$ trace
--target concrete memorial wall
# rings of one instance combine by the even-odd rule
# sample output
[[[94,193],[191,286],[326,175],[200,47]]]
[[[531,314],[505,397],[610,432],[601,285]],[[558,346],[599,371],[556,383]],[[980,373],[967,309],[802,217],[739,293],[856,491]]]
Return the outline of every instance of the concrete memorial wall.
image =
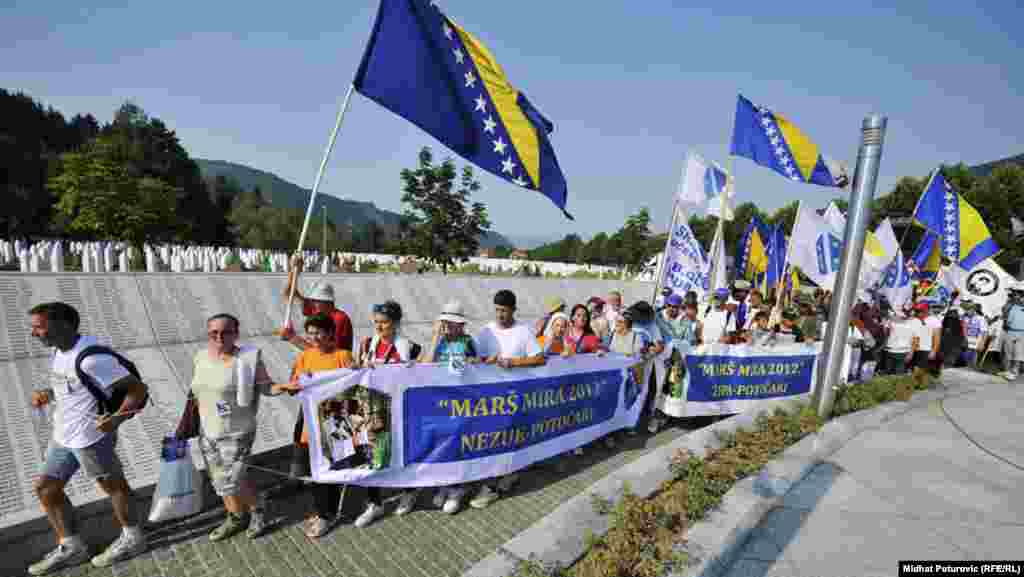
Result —
[[[48,368],[50,351],[30,335],[27,311],[36,304],[58,300],[71,304],[82,314],[81,331],[113,347],[137,364],[151,392],[151,402],[145,411],[122,426],[118,450],[133,488],[154,484],[159,475],[159,448],[162,438],[173,429],[182,410],[192,374],[192,356],[206,344],[205,318],[224,311],[240,318],[242,341],[261,347],[269,370],[275,380],[286,380],[297,351],[271,334],[284,320],[283,275],[256,273],[173,273],[136,274],[0,273],[0,380],[4,385],[0,424],[0,529],[42,516],[31,487],[40,466],[50,433],[51,416],[35,415],[29,404],[32,390],[49,386]],[[617,288],[623,293],[625,304],[651,298],[652,284],[596,280],[421,275],[307,274],[302,277],[302,288],[325,279],[335,287],[336,304],[351,316],[357,339],[372,332],[370,307],[389,298],[399,301],[404,311],[403,333],[424,346],[429,343],[432,322],[446,302],[455,299],[462,301],[472,334],[493,318],[492,294],[506,287],[518,295],[519,319],[532,322],[541,316],[545,297],[560,296],[570,305]],[[299,402],[288,396],[262,399],[255,453],[289,445]],[[68,485],[68,494],[77,505],[103,498],[95,486],[77,474]],[[291,315],[299,333],[303,318],[297,304]]]

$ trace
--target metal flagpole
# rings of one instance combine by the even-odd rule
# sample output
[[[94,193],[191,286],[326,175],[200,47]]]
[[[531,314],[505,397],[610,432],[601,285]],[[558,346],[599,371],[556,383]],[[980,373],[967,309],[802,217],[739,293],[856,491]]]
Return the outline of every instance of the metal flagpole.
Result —
[[[354,91],[354,84],[350,84],[339,112],[316,176],[297,247],[296,254],[301,254],[311,218],[318,189],[330,155],[335,143],[346,113],[349,107],[351,98]],[[296,269],[295,278],[290,290],[284,317],[283,328],[287,327],[290,321],[292,305],[297,287],[301,270]]]
[[[849,317],[855,301],[861,263],[871,211],[870,204],[875,191],[887,122],[886,116],[870,115],[862,121],[862,137],[854,177],[840,269],[835,282],[831,309],[823,349],[824,361],[820,366],[814,397],[818,415],[824,418],[830,417],[834,398],[833,386],[839,382],[849,331]]]

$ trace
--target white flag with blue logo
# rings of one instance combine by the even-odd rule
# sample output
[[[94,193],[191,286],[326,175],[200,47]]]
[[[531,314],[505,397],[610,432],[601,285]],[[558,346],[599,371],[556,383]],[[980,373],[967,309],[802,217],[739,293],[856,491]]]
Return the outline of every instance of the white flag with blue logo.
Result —
[[[879,288],[879,292],[884,295],[894,309],[898,309],[911,300],[913,291],[910,272],[907,266],[901,250],[897,248],[895,258],[885,269]]]
[[[680,203],[689,208],[705,208],[711,216],[720,216],[723,200],[725,204],[725,220],[732,220],[734,208],[733,201],[735,194],[732,178],[716,163],[709,163],[700,155],[691,151],[688,155],[677,196]]]
[[[801,204],[798,213],[791,240],[792,250],[790,261],[792,265],[796,266],[817,285],[828,290],[832,290],[840,264],[843,243],[843,239],[836,234],[833,228],[812,210]]]
[[[690,291],[696,291],[698,298],[702,298],[708,289],[709,280],[708,257],[688,225],[685,211],[681,211],[668,242],[665,263],[663,269],[662,287],[668,287],[675,293],[683,295]]]

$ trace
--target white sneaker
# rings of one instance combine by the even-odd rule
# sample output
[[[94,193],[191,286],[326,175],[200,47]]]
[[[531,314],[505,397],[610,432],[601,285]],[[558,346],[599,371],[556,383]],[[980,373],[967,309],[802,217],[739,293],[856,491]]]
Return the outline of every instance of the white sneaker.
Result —
[[[383,510],[381,505],[370,503],[365,510],[356,520],[354,524],[357,528],[362,528],[370,524],[379,517],[383,515]]]
[[[399,499],[399,504],[396,509],[395,514],[398,516],[402,516],[409,513],[414,509],[418,495],[418,491],[414,490],[410,490],[402,493]]]
[[[68,539],[46,555],[43,559],[28,568],[28,573],[34,576],[43,575],[67,567],[78,565],[85,562],[88,557],[88,551],[83,542],[73,537]]]
[[[432,500],[432,504],[434,508],[441,509],[444,505],[448,496],[449,488],[443,487],[436,490],[433,496]]]
[[[458,487],[447,490],[447,498],[444,502],[442,510],[447,514],[455,514],[460,510],[462,499],[465,493],[464,489]]]
[[[136,528],[123,530],[121,536],[102,553],[92,558],[91,562],[94,567],[107,567],[119,561],[127,559],[143,553],[147,549],[147,544],[145,536],[141,529]]]
[[[478,509],[484,509],[499,498],[499,493],[486,484],[479,492],[470,502],[471,507]]]

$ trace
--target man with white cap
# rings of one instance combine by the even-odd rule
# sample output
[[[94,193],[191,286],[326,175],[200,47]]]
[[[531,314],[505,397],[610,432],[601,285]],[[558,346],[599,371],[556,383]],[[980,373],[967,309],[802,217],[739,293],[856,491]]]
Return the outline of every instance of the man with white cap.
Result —
[[[479,362],[476,345],[472,337],[465,332],[466,319],[461,302],[451,301],[444,306],[434,325],[432,341],[419,358],[419,362],[447,364],[452,373],[460,375],[465,365]],[[459,511],[466,491],[464,484],[438,488],[433,500],[434,505],[448,514],[453,514]]]
[[[334,321],[336,346],[340,350],[353,351],[353,329],[350,317],[343,311],[335,307],[335,296],[333,286],[325,282],[319,282],[314,284],[308,294],[302,295],[296,286],[295,297],[303,303],[303,315],[308,317],[320,314],[326,315]],[[314,347],[315,343],[309,342],[303,336],[296,335],[292,327],[284,327],[281,337],[299,348]],[[292,260],[292,267],[284,294],[285,298],[289,298],[292,287],[295,283],[303,262],[301,257],[297,255]]]

